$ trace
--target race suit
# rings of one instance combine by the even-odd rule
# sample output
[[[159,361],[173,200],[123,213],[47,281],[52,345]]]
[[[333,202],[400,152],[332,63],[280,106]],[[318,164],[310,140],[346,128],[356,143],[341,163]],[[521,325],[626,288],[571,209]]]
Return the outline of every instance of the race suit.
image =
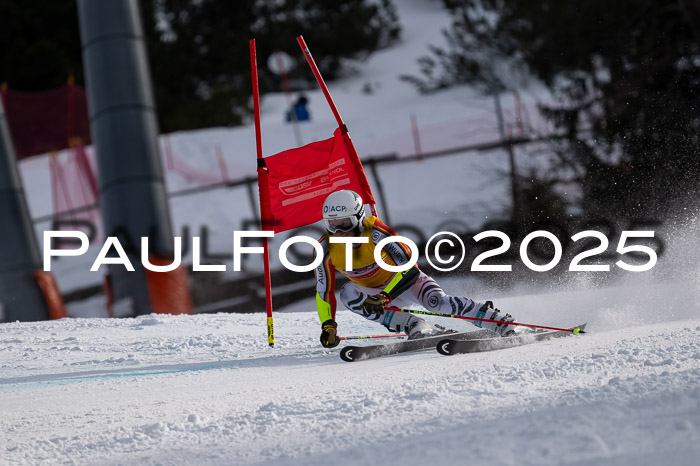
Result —
[[[316,283],[316,301],[320,322],[335,320],[336,307],[335,288],[335,270],[339,271],[350,280],[340,290],[340,299],[346,308],[370,320],[378,321],[392,331],[402,331],[402,325],[406,325],[412,315],[406,313],[387,311],[382,314],[365,314],[362,305],[366,298],[384,291],[390,297],[392,306],[405,308],[419,305],[430,311],[441,313],[483,318],[489,311],[482,310],[483,304],[464,297],[455,297],[447,295],[438,284],[415,265],[404,272],[391,272],[381,268],[374,258],[374,252],[377,244],[383,239],[398,234],[376,217],[365,218],[362,236],[368,238],[368,242],[353,246],[352,255],[352,270],[345,270],[346,260],[345,244],[329,242],[330,233],[326,233],[319,241],[323,249],[323,262],[315,269]],[[386,264],[394,266],[407,264],[411,257],[411,250],[403,243],[390,242],[381,250],[381,256]]]

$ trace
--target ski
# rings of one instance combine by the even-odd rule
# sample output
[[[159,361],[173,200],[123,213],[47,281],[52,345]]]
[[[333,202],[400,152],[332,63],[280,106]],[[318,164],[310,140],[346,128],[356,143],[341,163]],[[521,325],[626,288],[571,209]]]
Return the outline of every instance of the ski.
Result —
[[[561,337],[569,336],[584,330],[586,323],[570,329],[571,330],[579,329],[576,332],[557,330],[525,333],[525,334],[508,337],[497,337],[470,339],[467,340],[445,336],[435,347],[440,354],[449,355],[489,351],[505,349]]]
[[[346,346],[340,351],[340,356],[343,361],[351,362],[381,357],[399,353],[417,351],[427,349],[432,349],[449,335],[450,340],[459,341],[468,339],[493,337],[496,333],[486,329],[462,333],[444,334],[435,336],[382,344],[365,346]]]

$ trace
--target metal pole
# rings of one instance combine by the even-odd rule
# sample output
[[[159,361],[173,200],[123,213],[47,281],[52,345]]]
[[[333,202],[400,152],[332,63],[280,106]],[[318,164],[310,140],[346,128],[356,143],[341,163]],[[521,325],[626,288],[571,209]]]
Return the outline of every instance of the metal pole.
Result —
[[[464,316],[452,314],[446,314],[435,312],[401,308],[391,307],[385,307],[386,311],[402,312],[420,315],[425,315],[460,319],[479,322],[486,322],[511,325],[539,329],[560,331],[573,333],[577,335],[586,332],[579,328],[575,328],[569,329],[556,327],[531,324],[517,322],[505,321]],[[446,334],[446,338],[449,338],[449,334]]]
[[[412,130],[414,141],[414,149],[417,156],[418,160],[422,160],[422,149],[421,145],[417,120],[415,113],[411,113],[410,117]]]
[[[149,237],[150,256],[172,257],[174,248],[171,222],[157,138],[159,133],[139,7],[136,0],[77,0],[90,115],[91,130],[98,158],[100,203],[106,236],[118,236],[136,270],[128,273],[122,265],[109,265],[115,316],[129,316],[149,314],[152,309],[145,271],[140,262],[140,243],[142,237]]]
[[[0,322],[48,320],[50,316],[47,305],[33,272],[42,269],[40,252],[28,210],[16,163],[16,157],[3,104],[0,100],[0,260]]]
[[[513,206],[512,209],[512,219],[515,221],[520,215],[519,211],[520,207],[519,196],[517,182],[517,171],[515,163],[515,157],[513,147],[509,140],[506,136],[501,104],[500,99],[500,94],[498,91],[494,91],[494,99],[499,133],[500,137],[504,144],[508,155],[510,168],[511,188]]]

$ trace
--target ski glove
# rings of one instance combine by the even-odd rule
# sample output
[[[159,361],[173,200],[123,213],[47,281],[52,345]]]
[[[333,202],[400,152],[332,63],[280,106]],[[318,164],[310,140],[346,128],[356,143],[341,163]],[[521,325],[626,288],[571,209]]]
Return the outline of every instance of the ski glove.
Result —
[[[384,307],[389,304],[391,300],[386,292],[382,292],[376,295],[368,297],[362,304],[362,309],[365,316],[368,316],[374,314],[382,314],[384,311]]]
[[[327,348],[332,348],[336,347],[339,343],[340,339],[337,335],[337,325],[335,321],[330,319],[322,323],[322,333],[320,337],[320,341],[322,345]]]

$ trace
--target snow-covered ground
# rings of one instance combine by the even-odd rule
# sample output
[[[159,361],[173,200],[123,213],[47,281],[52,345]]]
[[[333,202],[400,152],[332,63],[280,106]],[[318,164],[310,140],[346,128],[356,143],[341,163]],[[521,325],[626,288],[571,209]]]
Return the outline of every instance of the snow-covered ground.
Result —
[[[697,212],[688,212],[675,224],[658,227],[667,249],[651,272],[595,274],[562,271],[546,290],[526,281],[506,290],[484,288],[471,276],[439,279],[446,291],[494,302],[522,322],[566,327],[588,321],[588,334],[499,352],[445,358],[432,351],[349,364],[318,345],[319,327],[313,296],[275,313],[276,346],[268,348],[263,313],[239,315],[151,316],[120,320],[79,318],[37,323],[0,324],[0,464],[323,464],[380,465],[469,464],[696,465],[700,433],[700,275]],[[448,18],[435,1],[403,0],[396,2],[404,29],[402,43],[377,53],[361,67],[361,74],[328,84],[361,156],[414,152],[409,116],[416,114],[424,151],[498,139],[492,100],[463,87],[423,97],[396,76],[417,71],[416,57],[425,53],[427,43],[439,44]],[[506,157],[502,150],[485,153],[469,152],[431,161],[380,166],[393,223],[411,223],[431,234],[440,223],[457,218],[476,228],[509,208]],[[221,146],[231,179],[254,174],[254,133],[251,125],[172,134],[169,139],[174,154],[194,170],[217,174],[216,144]],[[213,253],[231,253],[231,232],[252,216],[244,189],[214,191],[170,200],[175,228],[209,226]],[[262,101],[264,154],[268,155],[296,146],[292,128],[281,121],[287,100],[281,95],[267,95]],[[51,214],[52,205],[47,156],[24,160],[20,167],[33,217]],[[102,274],[87,272],[98,250],[93,247],[85,259],[61,258],[54,267],[63,292],[102,281]],[[330,137],[335,125],[320,92],[309,92],[313,122],[300,126],[305,143]],[[381,333],[385,330],[344,310],[337,317],[342,335]],[[70,306],[73,315],[101,315],[104,299],[99,296]],[[170,170],[166,178],[170,193],[202,182]],[[467,322],[448,320],[457,330],[473,328]],[[533,104],[539,92],[523,93],[523,102]],[[520,168],[530,159],[518,153]],[[373,94],[361,92],[369,82]],[[284,288],[273,282],[273,294]],[[542,124],[531,114],[532,125]],[[49,225],[38,224],[38,234]]]
[[[218,314],[187,316],[150,315],[132,319],[71,319],[34,323],[8,323],[0,326],[0,427],[0,464],[96,464],[195,465],[262,464],[307,465],[320,464],[377,465],[471,464],[478,465],[695,465],[700,451],[700,271],[697,260],[697,231],[678,232],[665,258],[669,267],[631,276],[614,286],[591,287],[586,276],[543,292],[522,287],[499,296],[472,287],[469,293],[477,299],[494,298],[499,308],[512,313],[521,322],[565,327],[587,322],[587,334],[489,353],[446,357],[430,351],[352,363],[341,362],[337,349],[327,351],[318,344],[319,324],[311,297],[275,314],[276,346],[268,347],[264,314]],[[385,330],[348,311],[337,312],[341,335],[377,334]],[[446,291],[456,293],[474,286],[464,278],[441,279]],[[470,323],[450,319],[445,323],[458,330],[474,329]]]
[[[560,323],[587,319],[589,334],[491,353],[445,357],[433,351],[354,363],[342,363],[335,350],[323,350],[317,343],[319,325],[313,312],[284,312],[276,315],[277,346],[267,347],[263,315],[146,316],[129,320],[67,319],[58,322],[18,323],[0,325],[0,406],[1,464],[352,464],[465,464],[486,465],[563,464],[618,465],[695,464],[700,450],[700,321],[696,308],[680,309],[676,321],[628,327],[623,320],[656,315],[664,296],[679,296],[680,288],[628,286],[595,291],[538,295],[499,301],[502,307],[513,310],[520,302],[519,318],[537,322]],[[378,327],[344,310],[337,317],[344,335],[377,332]],[[625,309],[616,304],[625,297],[639,306]]]

